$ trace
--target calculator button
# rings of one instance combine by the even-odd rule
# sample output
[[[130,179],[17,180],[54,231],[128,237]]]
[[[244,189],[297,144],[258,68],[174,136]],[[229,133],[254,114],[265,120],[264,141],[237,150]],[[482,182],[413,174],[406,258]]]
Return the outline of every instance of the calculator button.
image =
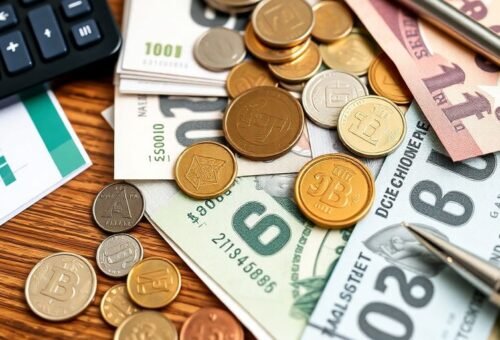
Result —
[[[73,18],[87,13],[91,11],[91,7],[89,1],[87,0],[62,0],[61,4],[65,15],[68,18]]]
[[[18,21],[12,5],[10,4],[6,4],[1,6],[0,7],[0,30],[15,25]]]
[[[7,34],[0,36],[0,52],[2,56],[4,62],[9,73],[14,73],[22,71],[31,68],[33,64],[22,34],[20,31],[14,31]]]
[[[22,3],[26,5],[30,5],[36,2],[41,1],[39,0],[21,0]]]
[[[94,19],[90,19],[73,26],[71,30],[76,43],[78,47],[83,47],[96,42],[101,39],[101,35],[98,27]]]
[[[28,18],[42,54],[43,58],[47,60],[63,55],[67,52],[67,48],[53,10],[51,6],[47,4],[37,8],[28,12]]]

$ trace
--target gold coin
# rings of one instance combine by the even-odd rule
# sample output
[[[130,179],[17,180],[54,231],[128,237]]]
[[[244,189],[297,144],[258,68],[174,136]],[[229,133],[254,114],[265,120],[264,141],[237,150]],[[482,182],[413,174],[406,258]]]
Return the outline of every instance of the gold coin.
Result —
[[[178,340],[178,334],[175,326],[165,315],[159,312],[151,311],[141,311],[129,317],[119,326],[114,335],[114,340],[150,339],[159,340]]]
[[[104,295],[101,301],[100,308],[101,314],[105,321],[114,327],[118,327],[127,317],[140,311],[140,310],[132,301],[127,293],[126,284],[122,283],[110,288]]]
[[[368,77],[370,85],[374,92],[379,95],[385,97],[398,104],[406,104],[410,103],[412,99],[412,95],[394,64],[385,53],[381,53],[372,63],[368,72]]]
[[[176,183],[183,192],[189,196],[196,199],[207,199],[219,196],[228,190],[235,180],[237,172],[237,161],[232,151],[225,146],[215,142],[202,142],[190,146],[183,151],[177,160],[174,173]]]
[[[293,61],[282,64],[270,64],[269,68],[274,75],[280,80],[291,83],[301,83],[309,79],[315,75],[322,65],[322,61],[318,46],[314,43],[311,43],[305,53],[301,56]]]
[[[319,41],[325,43],[331,43],[348,35],[351,31],[353,27],[353,18],[350,10],[343,2],[337,1],[321,1],[314,6],[313,8],[315,15],[315,24],[312,32],[312,36]]]
[[[178,268],[170,261],[166,259],[155,257],[151,257],[143,260],[135,265],[129,273],[127,280],[127,291],[133,302],[142,307],[152,309],[161,308],[167,305],[177,297],[181,287],[181,277]]]
[[[310,4],[303,0],[263,0],[255,9],[252,16],[252,24],[256,34],[265,44],[272,47],[283,48],[292,47],[298,45],[306,40],[310,35],[314,25],[314,13]]]
[[[250,53],[257,58],[265,61],[271,63],[282,63],[294,60],[304,53],[311,42],[310,38],[304,41],[304,42],[296,46],[290,48],[280,49],[274,49],[267,46],[260,42],[255,34],[255,32],[251,23],[249,23],[245,31],[244,38],[245,44]]]
[[[375,191],[375,185],[373,177],[369,169],[359,160],[341,153],[320,156],[307,163],[299,173],[295,185],[295,199],[300,209],[305,216],[319,226],[335,229],[347,228],[353,225],[366,215],[373,204]]]
[[[300,139],[304,125],[304,114],[300,103],[286,91],[275,87],[258,87],[247,91],[235,99],[229,106],[223,118],[223,130],[227,141],[236,152],[248,158],[255,160],[267,160],[274,159],[288,152]]]
[[[242,327],[234,317],[229,313],[223,310],[216,308],[202,308],[188,318],[183,325],[180,334],[180,340],[203,339],[211,339],[213,334],[218,334],[217,339],[244,340],[244,333]]]
[[[343,71],[360,76],[366,74],[370,65],[377,55],[377,49],[374,43],[364,34],[357,31],[353,31],[348,36],[328,45],[320,45],[320,52],[324,62],[329,67],[334,70]]]
[[[384,156],[394,151],[402,142],[406,134],[406,121],[404,116],[397,106],[389,100],[385,98],[376,96],[363,96],[355,99],[345,105],[340,114],[337,128],[340,139],[347,148],[354,153],[360,156],[370,158],[375,158]]]
[[[250,60],[248,60],[233,68],[230,72],[227,79],[226,86],[228,93],[231,98],[234,98],[238,96],[249,89],[261,86],[276,86],[277,82],[274,78],[269,69],[259,62]]]

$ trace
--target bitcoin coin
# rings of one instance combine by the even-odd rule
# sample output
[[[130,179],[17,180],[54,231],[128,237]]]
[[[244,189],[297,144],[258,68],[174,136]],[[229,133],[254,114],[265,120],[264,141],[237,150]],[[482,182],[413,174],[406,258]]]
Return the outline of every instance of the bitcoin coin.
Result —
[[[284,48],[292,47],[298,45],[306,40],[310,35],[314,25],[314,14],[311,6],[305,0],[263,0],[255,9],[252,16],[252,24],[256,34],[265,44],[271,47]]]
[[[114,335],[114,340],[148,339],[155,340],[177,340],[178,336],[177,331],[174,325],[166,316],[159,312],[151,311],[141,311],[130,316],[118,327]]]
[[[412,95],[394,64],[385,53],[381,53],[372,63],[368,72],[368,77],[370,85],[374,92],[380,96],[382,96],[398,104],[406,104],[410,103],[412,99]]]
[[[395,150],[402,142],[406,134],[406,121],[404,116],[397,106],[389,100],[385,98],[376,96],[365,96],[353,100],[344,106],[339,116],[338,131],[339,137],[343,144],[352,152],[360,156],[370,158],[375,158],[384,156]]]
[[[228,76],[226,84],[227,91],[230,97],[234,98],[246,91],[252,88],[262,86],[276,86],[277,83],[269,69],[259,62],[250,60],[242,63],[232,69]]]
[[[43,259],[35,265],[28,276],[25,288],[25,294],[28,305],[34,313],[44,319],[51,321],[61,321],[70,319],[81,313],[91,302],[95,295],[97,284],[96,274],[92,266],[86,259],[79,255],[64,252],[53,254]]]
[[[227,191],[234,181],[237,174],[237,161],[232,151],[225,146],[215,142],[202,142],[190,146],[183,151],[177,160],[174,172],[175,180],[180,189],[189,196],[196,199],[209,199],[220,195]]]
[[[117,278],[126,276],[134,265],[143,259],[143,248],[138,239],[128,234],[115,234],[105,239],[99,246],[96,253],[96,263],[101,271],[108,276]]]
[[[107,186],[99,193],[94,201],[93,208],[93,217],[98,226],[104,230],[111,233],[120,233],[131,229],[137,225],[144,215],[145,205],[143,196],[137,187],[127,183],[114,183]]]
[[[295,185],[295,199],[300,209],[305,216],[319,226],[335,229],[347,228],[353,225],[366,215],[373,204],[375,187],[373,176],[368,168],[360,161],[344,154],[337,153],[320,156],[307,163],[299,173]]]
[[[297,142],[301,136],[304,125],[304,117],[301,105],[287,91],[274,87],[259,87],[247,91],[233,101],[229,106],[223,118],[223,130],[227,141],[236,152],[250,159],[257,160],[267,160],[274,159],[288,152]]]
[[[241,62],[245,58],[246,52],[245,46],[242,37],[238,32],[228,29],[220,27],[216,27],[208,30],[199,38],[195,44],[194,51],[194,56],[198,63],[207,69],[213,71],[222,71],[233,67]]]
[[[129,273],[127,280],[127,291],[132,301],[141,307],[151,309],[161,308],[167,305],[175,299],[179,292],[181,287],[181,277],[178,268],[170,261],[166,259],[155,257],[151,257],[143,260],[135,265]]]
[[[353,17],[348,7],[343,2],[337,1],[321,1],[314,6],[313,8],[315,15],[315,24],[312,32],[312,36],[319,41],[328,44],[346,36],[350,33],[353,27]]]
[[[140,310],[132,301],[129,297],[126,289],[126,285],[123,283],[111,287],[104,295],[101,301],[100,306],[101,315],[106,322],[112,326],[117,327],[128,317],[140,311]]]
[[[323,63],[320,55],[318,46],[314,43],[311,43],[305,53],[295,60],[281,64],[270,64],[269,68],[274,75],[281,80],[290,83],[301,83],[309,79],[317,73]]]
[[[183,325],[180,334],[180,340],[203,339],[209,339],[213,334],[217,334],[219,339],[244,340],[244,333],[242,327],[232,315],[223,310],[215,308],[202,308],[188,318]]]

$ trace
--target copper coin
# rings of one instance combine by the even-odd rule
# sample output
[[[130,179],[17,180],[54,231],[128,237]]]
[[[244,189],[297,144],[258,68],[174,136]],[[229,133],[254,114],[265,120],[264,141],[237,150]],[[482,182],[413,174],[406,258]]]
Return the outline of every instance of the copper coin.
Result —
[[[114,335],[114,340],[178,340],[178,335],[177,330],[174,324],[162,313],[153,311],[141,311],[130,316],[121,323]]]
[[[244,333],[241,326],[231,314],[223,310],[215,308],[204,308],[199,310],[188,318],[183,325],[180,334],[180,340],[203,339],[210,339],[215,334],[217,334],[217,339],[226,340],[244,340]]]
[[[305,53],[298,58],[287,63],[279,64],[270,64],[269,68],[274,75],[281,80],[290,83],[301,83],[309,79],[315,75],[322,65],[322,59],[318,47],[315,43],[311,43]]]
[[[351,31],[353,27],[353,17],[348,7],[343,2],[337,1],[321,1],[313,7],[315,15],[315,24],[312,33],[313,37],[319,41],[325,43],[331,43],[348,35]]]
[[[233,68],[230,72],[227,79],[226,86],[228,93],[231,98],[234,98],[238,96],[249,89],[261,86],[276,86],[277,82],[274,78],[269,69],[261,63],[256,61],[248,60]]]
[[[368,78],[371,87],[375,93],[392,101],[397,104],[406,104],[410,103],[412,99],[412,95],[401,76],[398,70],[394,64],[385,53],[381,53],[371,64],[368,73]]]

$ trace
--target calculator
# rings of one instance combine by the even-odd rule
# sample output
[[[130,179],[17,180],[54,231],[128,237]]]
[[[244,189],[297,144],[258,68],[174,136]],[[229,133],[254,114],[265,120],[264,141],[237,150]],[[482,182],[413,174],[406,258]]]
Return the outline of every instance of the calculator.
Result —
[[[116,54],[121,44],[120,33],[108,6],[105,0],[12,0],[4,1],[0,0],[0,98],[10,95],[51,80],[69,72],[105,59]]]

